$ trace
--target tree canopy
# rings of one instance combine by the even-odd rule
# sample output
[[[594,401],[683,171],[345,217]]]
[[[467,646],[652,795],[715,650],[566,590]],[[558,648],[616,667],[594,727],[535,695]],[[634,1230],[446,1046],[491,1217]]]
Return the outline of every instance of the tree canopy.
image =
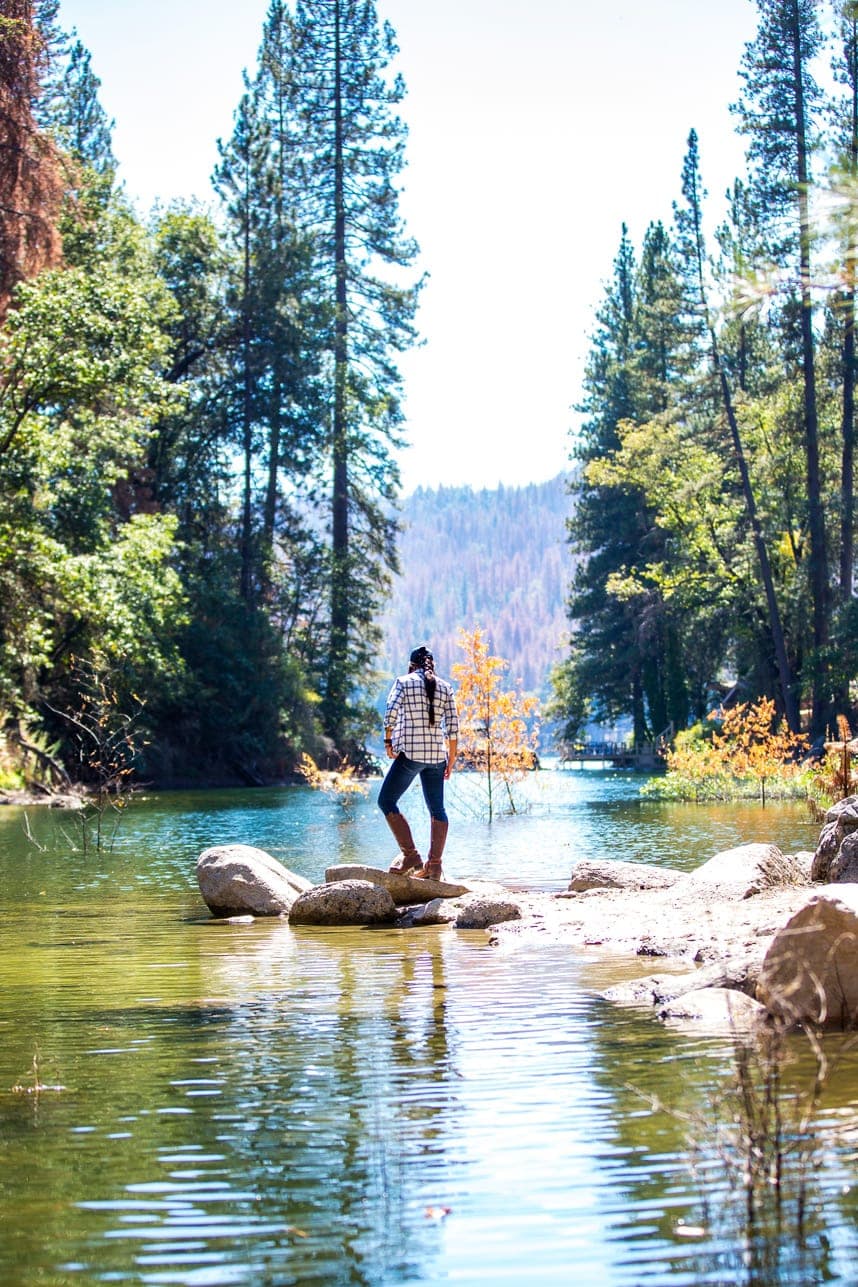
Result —
[[[857,150],[855,7],[845,5],[836,38],[823,39],[826,16],[817,0],[757,0],[758,30],[742,56],[735,116],[747,143],[747,174],[736,179],[723,226],[706,242],[705,149],[691,128],[672,223],[652,223],[637,254],[625,229],[592,340],[573,454],[580,468],[569,535],[580,561],[571,590],[572,652],[555,679],[557,692],[575,696],[576,718],[629,716],[639,741],[703,718],[723,701],[771,699],[794,733],[804,727],[818,742],[839,716],[855,717],[854,598],[854,260],[855,169]]]
[[[0,717],[7,728],[38,727],[64,745],[69,731],[62,713],[80,708],[80,675],[142,712],[137,769],[154,781],[265,781],[284,776],[306,752],[322,764],[348,754],[358,763],[370,722],[377,610],[394,567],[398,473],[393,456],[401,422],[396,355],[413,342],[417,284],[408,274],[417,249],[399,220],[396,182],[404,160],[405,130],[395,111],[405,89],[391,69],[396,40],[368,0],[311,0],[269,4],[255,72],[249,76],[213,180],[220,202],[213,212],[176,204],[140,219],[124,199],[90,52],[59,28],[57,0],[14,0],[0,21],[0,107],[6,138],[0,175],[0,602]]]

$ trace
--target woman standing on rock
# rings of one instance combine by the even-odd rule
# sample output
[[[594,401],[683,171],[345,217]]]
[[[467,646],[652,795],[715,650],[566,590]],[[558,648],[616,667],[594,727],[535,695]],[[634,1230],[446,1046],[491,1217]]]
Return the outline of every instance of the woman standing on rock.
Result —
[[[384,720],[385,753],[392,762],[379,793],[378,804],[399,846],[401,856],[390,867],[391,872],[408,873],[421,878],[442,879],[442,857],[448,830],[448,820],[444,805],[444,784],[453,772],[457,753],[458,717],[452,685],[435,674],[433,654],[424,645],[411,652],[408,673],[396,679],[388,697]],[[421,780],[423,794],[430,816],[430,846],[425,865],[414,843],[408,822],[398,808],[398,801],[418,775]]]

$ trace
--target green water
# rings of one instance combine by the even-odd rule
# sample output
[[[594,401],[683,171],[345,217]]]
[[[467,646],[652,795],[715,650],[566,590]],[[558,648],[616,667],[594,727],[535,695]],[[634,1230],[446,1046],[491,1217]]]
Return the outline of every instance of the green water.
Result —
[[[750,1222],[717,1136],[718,1108],[735,1064],[730,1040],[669,1030],[650,1017],[608,1007],[597,994],[620,973],[646,973],[651,962],[619,962],[564,947],[501,953],[480,932],[292,929],[278,920],[228,925],[211,920],[196,887],[193,864],[202,847],[235,839],[262,846],[315,882],[333,862],[388,862],[390,839],[370,797],[349,820],[335,803],[299,787],[282,791],[167,795],[138,801],[123,820],[111,853],[84,852],[75,816],[51,811],[0,811],[0,1284],[374,1284],[467,1282],[620,1284],[856,1282],[856,1200],[851,1188],[858,1094],[854,1058],[842,1050],[815,1125],[824,1146],[810,1180],[803,1240],[785,1207],[782,1228]],[[574,858],[604,855],[691,866],[732,843],[771,838],[788,850],[813,847],[817,829],[797,807],[711,811],[639,802],[635,779],[614,775],[557,773],[535,777],[521,813],[488,826],[474,818],[464,782],[455,791],[447,871],[562,888]],[[801,1085],[813,1070],[808,1051],[796,1042],[787,1086]],[[422,807],[415,796],[411,815],[419,832]]]

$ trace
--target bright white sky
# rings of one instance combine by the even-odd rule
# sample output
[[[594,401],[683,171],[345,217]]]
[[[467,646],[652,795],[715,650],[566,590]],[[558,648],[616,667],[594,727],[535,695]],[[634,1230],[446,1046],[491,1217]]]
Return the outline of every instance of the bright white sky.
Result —
[[[566,467],[593,315],[610,275],[624,221],[637,248],[650,220],[671,218],[689,129],[696,128],[713,223],[722,213],[721,195],[743,169],[743,147],[728,109],[740,91],[737,71],[745,43],[755,35],[756,6],[749,0],[417,0],[377,0],[378,12],[396,29],[408,95],[402,110],[411,131],[401,208],[429,276],[418,319],[425,344],[402,360],[410,445],[401,458],[404,488],[460,484],[487,487],[545,481]],[[90,49],[105,111],[115,120],[114,148],[126,188],[144,214],[156,200],[190,197],[211,201],[210,174],[217,160],[216,139],[230,137],[244,69],[253,72],[268,0],[61,0],[60,21]]]

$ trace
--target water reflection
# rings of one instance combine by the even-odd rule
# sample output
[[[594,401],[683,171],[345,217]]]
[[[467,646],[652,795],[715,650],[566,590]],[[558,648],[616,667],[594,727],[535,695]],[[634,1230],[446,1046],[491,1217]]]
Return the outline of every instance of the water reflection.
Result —
[[[700,1119],[730,1074],[730,1043],[685,1038],[599,1002],[590,959],[556,946],[533,955],[496,953],[480,933],[293,929],[279,922],[227,924],[210,919],[195,888],[194,863],[200,850],[222,839],[259,844],[314,880],[334,861],[386,861],[390,846],[371,798],[348,824],[330,801],[301,790],[158,798],[134,805],[110,855],[83,854],[49,813],[31,818],[29,838],[11,811],[0,819],[0,1135],[4,1166],[0,1175],[0,1282],[131,1281],[162,1283],[377,1284],[495,1278],[508,1282],[786,1282],[848,1279],[855,1211],[838,1166],[826,1159],[815,1190],[826,1202],[826,1230],[814,1226],[805,1255],[748,1246],[713,1151],[690,1173],[685,1118]],[[528,812],[490,827],[458,817],[452,870],[561,884],[574,857],[602,854],[669,860],[764,836],[793,849],[804,824],[796,811],[738,814],[707,833],[701,816],[641,803],[627,784],[607,778],[594,798],[592,781],[537,775]],[[846,1063],[824,1111],[851,1115],[857,1084]]]

